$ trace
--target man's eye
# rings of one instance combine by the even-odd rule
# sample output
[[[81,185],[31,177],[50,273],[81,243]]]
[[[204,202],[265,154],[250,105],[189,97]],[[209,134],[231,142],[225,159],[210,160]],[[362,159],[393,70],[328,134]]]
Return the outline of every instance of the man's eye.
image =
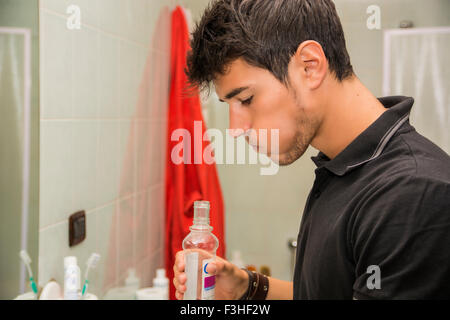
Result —
[[[253,97],[253,96],[241,102],[243,105],[250,105],[252,101]]]

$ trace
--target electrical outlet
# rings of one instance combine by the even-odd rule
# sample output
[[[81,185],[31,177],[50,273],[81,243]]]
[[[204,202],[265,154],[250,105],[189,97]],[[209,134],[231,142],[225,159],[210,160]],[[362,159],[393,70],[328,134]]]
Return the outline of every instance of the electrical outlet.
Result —
[[[80,243],[85,239],[86,235],[86,217],[84,209],[83,211],[80,211],[73,214],[69,217],[69,247],[71,247]]]

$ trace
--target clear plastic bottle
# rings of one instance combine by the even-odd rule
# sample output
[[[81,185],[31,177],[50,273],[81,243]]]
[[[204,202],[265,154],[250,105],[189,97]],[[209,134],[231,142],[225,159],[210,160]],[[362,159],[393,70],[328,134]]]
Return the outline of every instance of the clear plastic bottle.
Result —
[[[186,237],[183,241],[182,246],[184,251],[185,265],[185,272],[187,276],[186,286],[186,290],[184,294],[184,300],[214,300],[215,296],[215,276],[207,273],[206,268],[207,264],[214,261],[219,243],[217,237],[211,232],[213,228],[209,224],[209,211],[210,207],[208,201],[196,201],[194,204],[194,215],[193,224],[190,228],[191,232]]]

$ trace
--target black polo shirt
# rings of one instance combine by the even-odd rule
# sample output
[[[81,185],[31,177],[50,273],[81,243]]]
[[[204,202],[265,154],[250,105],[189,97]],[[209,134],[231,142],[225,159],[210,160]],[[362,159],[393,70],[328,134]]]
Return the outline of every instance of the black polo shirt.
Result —
[[[383,114],[332,160],[321,152],[315,157],[311,158],[317,166],[315,181],[306,203],[298,236],[296,262],[294,278],[294,299],[419,299],[450,298],[450,156],[414,129],[409,122],[409,115],[414,99],[409,97],[393,96],[378,99],[388,110]]]

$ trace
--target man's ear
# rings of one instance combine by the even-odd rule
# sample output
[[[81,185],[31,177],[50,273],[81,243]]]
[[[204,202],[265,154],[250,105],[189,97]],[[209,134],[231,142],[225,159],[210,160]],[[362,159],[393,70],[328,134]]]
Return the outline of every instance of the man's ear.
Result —
[[[313,90],[319,87],[325,78],[328,71],[328,62],[321,45],[317,42],[313,40],[308,40],[301,43],[298,47],[296,52],[293,57],[294,67],[297,69],[295,73],[301,75],[303,84],[306,84],[309,88]]]

